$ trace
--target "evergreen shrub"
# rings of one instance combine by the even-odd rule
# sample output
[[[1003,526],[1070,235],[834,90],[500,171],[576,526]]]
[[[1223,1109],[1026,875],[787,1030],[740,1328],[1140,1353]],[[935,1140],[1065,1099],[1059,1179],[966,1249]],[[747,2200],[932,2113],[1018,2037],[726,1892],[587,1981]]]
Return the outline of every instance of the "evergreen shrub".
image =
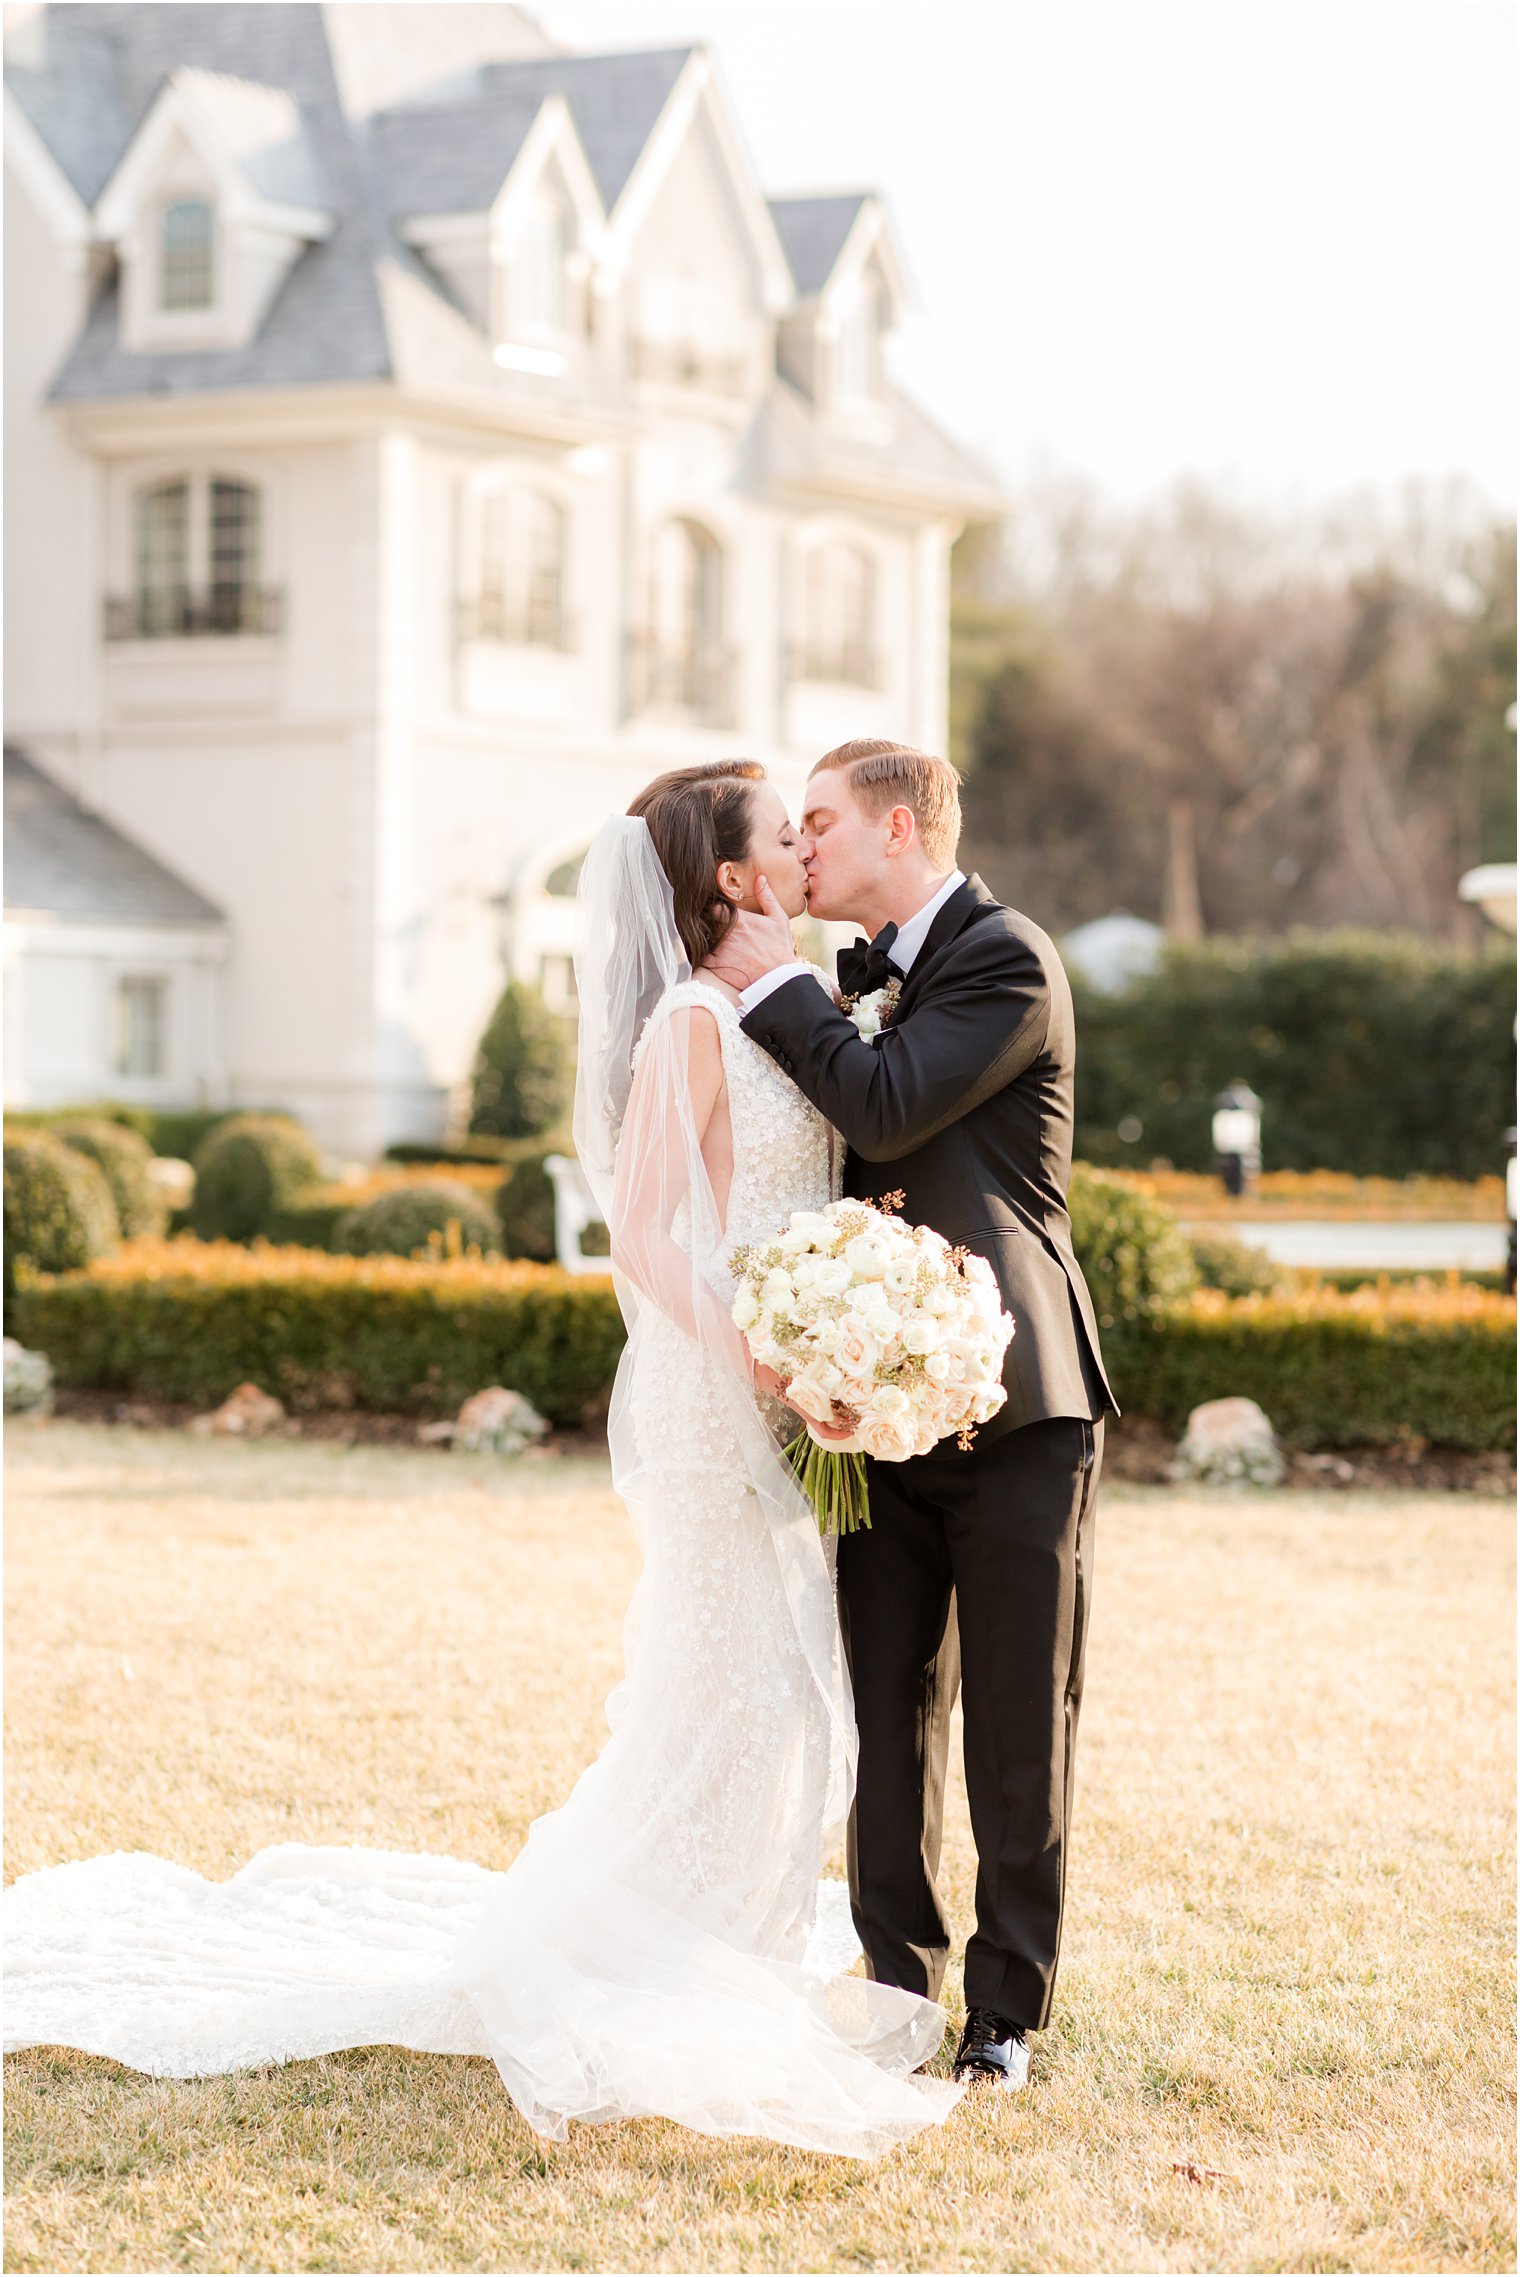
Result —
[[[1077,1007],[1076,1152],[1104,1166],[1144,1167],[1157,1157],[1189,1171],[1210,1169],[1213,1098],[1234,1078],[1244,1078],[1263,1099],[1263,1157],[1268,1170],[1335,1171],[1401,1179],[1418,1172],[1470,1179],[1503,1170],[1505,1131],[1515,1120],[1515,953],[1508,945],[1476,955],[1419,936],[1349,931],[1169,944],[1157,971],[1106,997],[1073,976]],[[1132,1142],[1117,1135],[1127,1120],[1141,1126]]]
[[[502,1230],[498,1214],[486,1201],[458,1182],[440,1180],[411,1182],[348,1210],[335,1229],[333,1247],[352,1255],[386,1254],[409,1257],[426,1248],[433,1235],[444,1241],[452,1224],[458,1228],[457,1243],[462,1250],[476,1249],[485,1255],[501,1252]]]
[[[271,1116],[236,1115],[219,1124],[202,1143],[194,1159],[196,1182],[190,1222],[201,1239],[249,1240],[264,1232],[273,1216],[308,1199],[322,1177],[321,1160],[308,1134],[293,1119]]]
[[[1068,1198],[1075,1252],[1089,1287],[1101,1331],[1138,1324],[1162,1313],[1197,1287],[1198,1277],[1191,1248],[1171,1211],[1121,1177],[1105,1175],[1080,1164],[1073,1167]]]
[[[8,1300],[16,1284],[17,1268],[64,1273],[87,1266],[116,1246],[119,1224],[107,1179],[97,1163],[43,1130],[6,1128],[3,1147],[4,1288]]]
[[[125,1239],[161,1237],[168,1225],[169,1204],[150,1173],[155,1154],[147,1139],[134,1129],[114,1120],[78,1117],[60,1119],[51,1125],[51,1134],[78,1153],[91,1159],[101,1170],[110,1189],[121,1233]]]
[[[563,1120],[568,1110],[573,1070],[573,1052],[565,1022],[546,1005],[538,991],[521,982],[509,982],[502,992],[480,1041],[472,1077],[471,1134],[514,1140],[538,1137]]]

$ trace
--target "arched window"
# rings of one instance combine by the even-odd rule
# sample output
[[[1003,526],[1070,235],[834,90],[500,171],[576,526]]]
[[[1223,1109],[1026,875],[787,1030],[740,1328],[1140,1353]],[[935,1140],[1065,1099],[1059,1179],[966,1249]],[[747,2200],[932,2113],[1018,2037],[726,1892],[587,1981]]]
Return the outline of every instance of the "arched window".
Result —
[[[137,504],[136,551],[136,632],[142,638],[171,637],[189,631],[191,619],[189,576],[190,484],[181,479],[158,484],[140,493]]]
[[[565,646],[564,582],[565,514],[557,501],[539,490],[519,485],[501,485],[486,491],[481,501],[478,588],[474,615],[477,638],[514,644],[557,648]]]
[[[212,306],[214,298],[214,213],[207,200],[180,200],[166,207],[161,220],[161,305],[164,310],[202,310]]]
[[[868,274],[859,279],[853,299],[842,314],[838,356],[838,393],[843,402],[872,403],[879,397],[881,378],[881,290],[876,278]]]
[[[659,528],[652,550],[648,631],[635,642],[637,670],[633,697],[638,708],[683,711],[706,725],[727,724],[729,669],[723,634],[722,554],[712,534],[695,522],[675,518]]]
[[[798,643],[799,677],[865,686],[877,685],[875,567],[869,552],[843,541],[825,541],[810,548],[804,559],[801,596],[802,614]]]
[[[568,217],[561,202],[550,194],[534,198],[523,225],[516,252],[513,297],[513,331],[523,336],[560,335],[567,329],[567,264],[570,247]]]
[[[135,503],[135,589],[129,600],[113,596],[107,603],[107,637],[143,639],[269,633],[279,631],[279,596],[261,584],[262,498],[258,485],[233,478],[199,475],[168,478],[139,491]]]

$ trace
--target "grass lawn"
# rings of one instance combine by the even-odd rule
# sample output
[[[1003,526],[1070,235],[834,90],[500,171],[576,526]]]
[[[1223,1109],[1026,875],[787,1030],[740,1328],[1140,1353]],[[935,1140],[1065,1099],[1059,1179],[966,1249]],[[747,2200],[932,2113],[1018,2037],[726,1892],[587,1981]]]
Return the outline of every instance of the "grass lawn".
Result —
[[[35,2050],[7,2064],[8,2267],[20,2270],[1412,2270],[1513,2268],[1511,1510],[1483,1497],[1355,1493],[1238,1498],[1116,1485],[1103,1497],[1066,1950],[1058,2009],[1026,2098],[968,2099],[945,2127],[872,2167],[640,2122],[542,2145],[515,2114],[488,2063],[374,2050],[211,2082],[153,2082],[90,2058]],[[149,1847],[219,1876],[275,1840],[364,1841],[504,1863],[597,1747],[635,1555],[604,1469],[315,1444],[211,1442],[53,1422],[9,1434],[9,1874],[112,1847]],[[959,1933],[969,1928],[973,1861],[959,1792],[947,1832],[947,1894]]]

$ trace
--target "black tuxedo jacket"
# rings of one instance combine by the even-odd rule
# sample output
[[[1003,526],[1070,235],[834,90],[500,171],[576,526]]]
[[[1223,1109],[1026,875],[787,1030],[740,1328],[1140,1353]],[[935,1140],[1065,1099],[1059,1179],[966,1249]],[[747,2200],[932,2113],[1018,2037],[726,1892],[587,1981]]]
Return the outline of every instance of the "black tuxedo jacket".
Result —
[[[1074,1254],[1066,1202],[1072,1148],[1075,1033],[1070,987],[1053,942],[1027,918],[999,904],[973,875],[942,906],[904,982],[896,1010],[876,1043],[866,1043],[808,974],[773,990],[741,1023],[847,1140],[844,1192],[865,1200],[901,1188],[903,1215],[982,1255],[991,1263],[1015,1330],[1005,1366],[1006,1406],[979,1434],[979,1444],[1034,1421],[1061,1416],[1092,1418],[1117,1407],[1104,1374],[1092,1301]]]

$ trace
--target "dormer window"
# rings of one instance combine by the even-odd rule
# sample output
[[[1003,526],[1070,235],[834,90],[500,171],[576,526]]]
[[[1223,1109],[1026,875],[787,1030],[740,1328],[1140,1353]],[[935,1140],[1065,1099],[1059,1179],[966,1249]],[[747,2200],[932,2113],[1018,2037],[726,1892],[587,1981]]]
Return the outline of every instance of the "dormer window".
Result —
[[[840,319],[838,376],[840,400],[852,403],[874,403],[880,395],[882,314],[880,286],[873,276],[863,275]]]
[[[215,296],[214,213],[211,204],[203,199],[184,199],[172,203],[163,211],[160,233],[160,306],[166,311],[192,311],[212,308]]]
[[[559,199],[543,194],[532,201],[524,221],[515,258],[512,295],[513,332],[524,339],[563,335],[567,328],[567,264],[570,247],[569,217]]]

